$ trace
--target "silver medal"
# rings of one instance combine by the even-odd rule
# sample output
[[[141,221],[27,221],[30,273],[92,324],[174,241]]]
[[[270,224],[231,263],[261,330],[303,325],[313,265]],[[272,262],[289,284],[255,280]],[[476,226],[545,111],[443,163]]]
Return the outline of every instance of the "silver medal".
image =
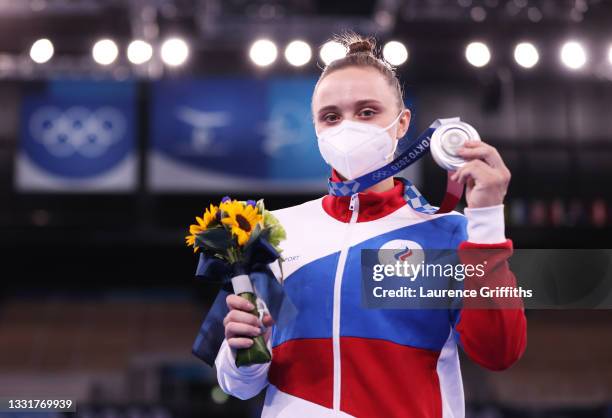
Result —
[[[465,164],[465,160],[457,155],[457,150],[461,148],[466,142],[473,141],[481,141],[479,134],[472,126],[465,122],[455,120],[446,122],[437,128],[432,135],[430,147],[432,156],[439,166],[449,171],[455,171]]]

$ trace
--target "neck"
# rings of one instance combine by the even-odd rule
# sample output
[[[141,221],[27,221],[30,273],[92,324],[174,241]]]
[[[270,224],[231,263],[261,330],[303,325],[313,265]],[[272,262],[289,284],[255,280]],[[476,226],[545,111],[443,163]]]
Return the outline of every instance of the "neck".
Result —
[[[387,191],[393,188],[394,186],[394,182],[393,177],[389,177],[376,184],[365,190],[365,192],[382,192]]]

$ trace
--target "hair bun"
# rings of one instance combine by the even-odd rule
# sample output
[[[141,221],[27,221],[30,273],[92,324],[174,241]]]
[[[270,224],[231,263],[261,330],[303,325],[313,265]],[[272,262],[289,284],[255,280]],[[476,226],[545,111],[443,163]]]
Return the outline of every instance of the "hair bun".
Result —
[[[348,45],[348,54],[364,53],[371,54],[373,53],[374,45],[369,40],[365,39],[364,40],[360,40],[352,42]]]

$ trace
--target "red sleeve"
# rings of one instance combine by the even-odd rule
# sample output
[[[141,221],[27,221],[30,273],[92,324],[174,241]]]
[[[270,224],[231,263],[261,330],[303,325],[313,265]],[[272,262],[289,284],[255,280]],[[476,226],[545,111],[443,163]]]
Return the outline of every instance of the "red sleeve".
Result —
[[[483,299],[469,301],[465,298],[454,327],[455,335],[466,354],[476,363],[488,369],[497,371],[507,369],[517,361],[525,351],[527,339],[527,327],[522,298],[487,298],[483,304]],[[512,253],[513,247],[512,241],[508,239],[504,243],[494,244],[479,244],[463,241],[459,246],[459,256],[462,263],[481,263],[486,259],[485,275],[486,279],[479,283],[466,279],[465,288],[484,285],[492,288],[497,286],[516,288],[516,279],[509,267],[508,260]]]

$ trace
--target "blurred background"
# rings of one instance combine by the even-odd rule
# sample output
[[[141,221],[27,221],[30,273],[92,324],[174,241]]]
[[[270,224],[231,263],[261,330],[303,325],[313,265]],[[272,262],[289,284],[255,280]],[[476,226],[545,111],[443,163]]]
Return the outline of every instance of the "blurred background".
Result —
[[[476,127],[484,140],[496,146],[514,175],[506,201],[507,233],[518,248],[609,248],[612,225],[612,3],[606,0],[260,0],[0,0],[0,397],[70,397],[77,400],[78,418],[124,418],[258,417],[264,395],[245,402],[227,396],[217,387],[215,371],[191,355],[191,344],[218,288],[195,281],[196,256],[183,244],[188,226],[205,206],[227,194],[237,198],[265,198],[267,208],[277,209],[325,195],[329,170],[319,156],[310,115],[310,95],[323,66],[346,53],[340,45],[326,42],[345,29],[376,36],[385,59],[397,67],[414,120],[408,135],[417,135],[436,118],[458,116]],[[508,371],[494,374],[465,361],[463,368],[468,417],[612,417],[612,312],[600,311],[529,311],[528,349],[521,361]],[[440,202],[445,176],[428,155],[405,172],[435,204]],[[58,417],[62,414],[0,414],[0,417]]]

